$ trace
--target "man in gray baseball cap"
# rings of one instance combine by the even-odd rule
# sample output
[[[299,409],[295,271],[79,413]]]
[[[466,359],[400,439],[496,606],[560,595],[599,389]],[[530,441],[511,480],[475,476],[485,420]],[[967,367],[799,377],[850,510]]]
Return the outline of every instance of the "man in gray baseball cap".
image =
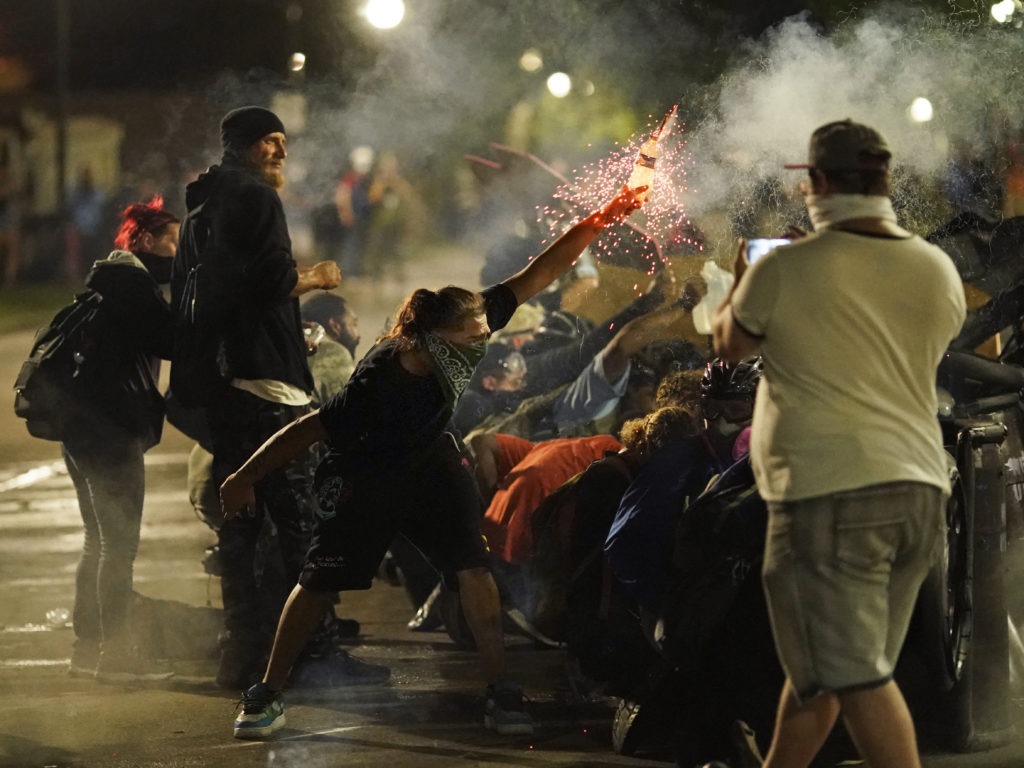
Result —
[[[810,141],[808,163],[784,165],[788,169],[816,169],[826,171],[887,171],[891,153],[885,140],[876,130],[847,119],[826,124],[815,130]]]
[[[715,313],[713,324],[715,351],[730,362],[761,352],[765,373],[758,390],[752,425],[751,459],[759,492],[770,510],[762,575],[777,653],[786,675],[773,738],[764,765],[770,768],[801,768],[810,764],[840,715],[860,754],[874,768],[918,768],[920,764],[913,721],[893,674],[921,585],[945,544],[945,503],[951,489],[942,436],[937,419],[936,369],[950,341],[957,335],[966,313],[963,285],[949,255],[899,226],[890,198],[889,147],[877,130],[845,119],[820,126],[811,137],[808,162],[786,167],[806,168],[811,182],[806,204],[815,231],[746,264],[741,240],[733,289]]]

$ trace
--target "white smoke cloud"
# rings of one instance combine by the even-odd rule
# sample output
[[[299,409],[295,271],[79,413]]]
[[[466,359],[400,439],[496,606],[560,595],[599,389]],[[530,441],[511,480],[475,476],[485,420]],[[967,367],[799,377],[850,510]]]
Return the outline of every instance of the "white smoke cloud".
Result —
[[[748,205],[775,205],[779,200],[766,200],[765,181],[779,180],[793,186],[803,175],[781,170],[782,163],[805,160],[809,135],[819,124],[847,117],[876,126],[889,140],[899,172],[895,197],[906,224],[920,230],[943,219],[942,185],[953,149],[989,164],[990,182],[998,187],[999,161],[1009,134],[1024,127],[1024,86],[1021,30],[1000,28],[981,14],[948,17],[907,1],[857,13],[826,35],[805,14],[785,20],[756,39],[709,40],[709,34],[685,22],[686,13],[655,1],[624,6],[579,2],[507,4],[485,0],[452,0],[414,6],[401,25],[378,38],[373,66],[363,71],[339,44],[337,68],[350,78],[343,83],[331,76],[304,84],[310,115],[304,134],[292,143],[293,158],[310,169],[304,183],[322,198],[329,195],[354,145],[396,152],[409,172],[437,198],[450,192],[463,153],[488,155],[489,142],[505,141],[508,122],[533,86],[515,66],[516,56],[529,45],[542,45],[547,67],[561,61],[575,77],[592,77],[602,95],[616,88],[626,95],[617,105],[642,103],[654,114],[679,101],[686,149],[691,159],[682,198],[691,217]],[[536,131],[553,135],[539,152],[546,161],[560,160],[549,147],[561,142],[576,168],[610,155],[645,130],[645,125],[631,126],[638,134],[601,141],[582,138],[595,121],[592,116],[578,125],[558,123],[562,116],[546,113]],[[732,66],[708,85],[696,85],[712,67],[710,50],[733,45]],[[910,103],[922,96],[934,105],[934,120],[914,123],[906,115]],[[522,199],[522,205],[544,204],[544,199]],[[544,45],[558,29],[558,46]]]
[[[887,16],[877,15],[845,23],[827,38],[802,15],[788,19],[748,45],[744,64],[722,76],[707,99],[712,106],[705,117],[688,133],[688,146],[695,160],[689,176],[694,192],[690,205],[694,212],[716,208],[749,191],[759,180],[789,173],[780,169],[784,162],[805,162],[809,134],[820,124],[848,117],[873,126],[883,133],[893,150],[894,162],[921,184],[939,184],[950,159],[951,146],[960,146],[975,158],[990,159],[1013,132],[1024,126],[1024,81],[1020,73],[1023,42],[1020,31],[996,29],[891,9]],[[932,122],[916,123],[908,119],[908,107],[917,96],[929,99],[936,108]]]

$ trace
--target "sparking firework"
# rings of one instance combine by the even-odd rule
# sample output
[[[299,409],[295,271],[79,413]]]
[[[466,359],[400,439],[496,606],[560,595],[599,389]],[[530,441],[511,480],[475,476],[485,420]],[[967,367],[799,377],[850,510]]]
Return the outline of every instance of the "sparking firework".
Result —
[[[609,228],[588,248],[595,257],[604,262],[641,269],[652,275],[660,268],[669,266],[672,253],[701,251],[703,246],[693,235],[694,230],[681,200],[688,191],[686,175],[689,158],[680,131],[673,131],[677,111],[674,105],[655,130],[640,133],[607,157],[559,177],[561,183],[554,193],[552,202],[538,208],[538,223],[549,232],[549,241],[556,239],[576,216],[618,193],[624,183],[630,186],[645,184],[651,188],[643,207],[634,215],[620,224]],[[644,181],[636,184],[632,177],[642,154],[653,159],[644,168],[653,172],[654,158],[657,162],[657,184]],[[657,145],[656,155],[646,152],[653,137]]]
[[[659,140],[663,137],[667,139],[671,133],[675,120],[678,105],[673,105],[656,130],[652,131],[636,153],[633,170],[626,185],[632,189],[646,185],[647,190],[638,197],[645,202],[653,192],[657,177],[656,166],[659,155]]]

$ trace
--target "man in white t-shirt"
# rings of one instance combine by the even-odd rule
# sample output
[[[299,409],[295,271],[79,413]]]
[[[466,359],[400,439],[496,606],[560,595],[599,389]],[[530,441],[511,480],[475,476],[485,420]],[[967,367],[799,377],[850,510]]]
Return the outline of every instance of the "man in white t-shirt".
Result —
[[[759,491],[770,507],[763,577],[778,655],[787,675],[766,767],[808,766],[841,714],[860,753],[873,768],[914,768],[920,764],[912,719],[892,675],[920,585],[945,542],[944,504],[950,488],[937,411],[935,380],[937,364],[966,317],[963,287],[953,263],[943,251],[898,226],[890,200],[889,149],[877,130],[846,120],[823,125],[811,137],[809,163],[787,167],[808,169],[811,193],[805,198],[815,233],[774,250],[750,266],[738,255],[733,289],[715,313],[713,328],[716,353],[733,361],[761,352],[766,372],[756,400],[751,439],[751,454]]]

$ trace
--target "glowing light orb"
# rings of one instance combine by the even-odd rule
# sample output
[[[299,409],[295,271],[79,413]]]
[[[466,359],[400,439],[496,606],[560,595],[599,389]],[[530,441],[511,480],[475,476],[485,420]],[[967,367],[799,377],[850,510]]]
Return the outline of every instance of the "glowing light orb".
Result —
[[[289,65],[289,69],[294,72],[298,72],[304,69],[306,58],[305,54],[300,52],[296,52],[291,55]]]
[[[1010,20],[1016,10],[1017,4],[1014,0],[1002,0],[1001,2],[993,4],[990,9],[991,15],[995,21],[1001,24],[1006,23]]]
[[[927,98],[919,97],[914,99],[909,108],[908,113],[912,121],[919,123],[927,122],[933,119],[934,113],[933,106]]]
[[[533,73],[540,70],[543,66],[543,58],[540,52],[536,49],[531,48],[523,52],[520,57],[518,63],[520,68],[524,71]]]
[[[555,72],[547,78],[547,87],[550,93],[557,98],[564,98],[572,91],[572,81],[568,74],[561,72]]]
[[[403,0],[368,0],[363,10],[363,14],[369,23],[376,28],[384,30],[398,26],[404,17],[405,7]]]

